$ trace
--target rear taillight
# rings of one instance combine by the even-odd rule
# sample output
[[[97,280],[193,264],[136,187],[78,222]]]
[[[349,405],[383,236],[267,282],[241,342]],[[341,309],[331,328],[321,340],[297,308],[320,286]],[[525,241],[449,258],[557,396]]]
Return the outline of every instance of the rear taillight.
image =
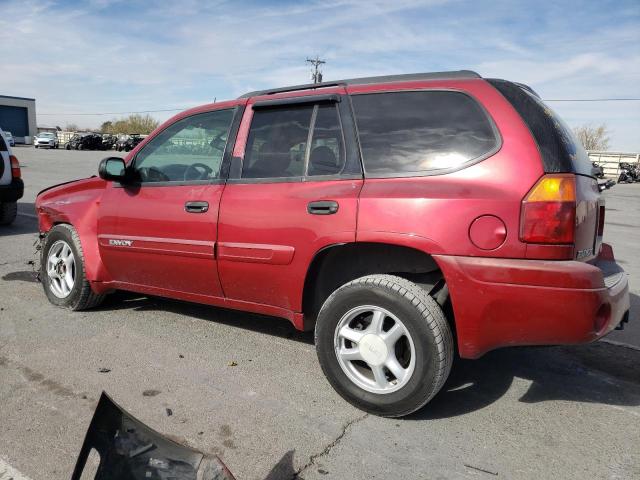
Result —
[[[541,244],[570,244],[574,242],[576,215],[576,187],[574,175],[566,174],[550,174],[542,177],[530,191],[522,202],[520,238],[522,242]]]
[[[14,178],[21,178],[21,170],[19,162],[16,156],[10,155],[10,161],[12,176]]]
[[[601,205],[599,209],[598,227],[598,231],[597,235],[600,237],[604,236],[603,235],[605,222],[605,206]]]

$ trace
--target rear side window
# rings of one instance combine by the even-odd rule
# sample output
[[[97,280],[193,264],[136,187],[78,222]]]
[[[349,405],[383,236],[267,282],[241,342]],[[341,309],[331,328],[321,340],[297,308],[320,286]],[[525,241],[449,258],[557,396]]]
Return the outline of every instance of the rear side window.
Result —
[[[500,145],[497,134],[488,116],[476,101],[464,93],[448,91],[412,91],[353,95],[352,99],[364,164],[365,173],[376,175],[412,173],[422,174],[441,173],[464,166],[494,153]]]
[[[489,81],[511,104],[520,115],[533,135],[542,156],[543,166],[546,173],[575,173],[587,175],[592,175],[592,166],[587,153],[580,142],[574,136],[572,131],[553,110],[546,105],[534,94],[515,83],[503,80],[490,79]]]
[[[3,135],[0,134],[0,151],[8,151],[8,149],[4,140]]]
[[[254,111],[248,138],[246,151],[243,163],[242,178],[296,178],[306,176],[337,175],[344,169],[345,158],[344,143],[337,106],[333,103],[315,105],[291,106],[272,108],[261,108]]]

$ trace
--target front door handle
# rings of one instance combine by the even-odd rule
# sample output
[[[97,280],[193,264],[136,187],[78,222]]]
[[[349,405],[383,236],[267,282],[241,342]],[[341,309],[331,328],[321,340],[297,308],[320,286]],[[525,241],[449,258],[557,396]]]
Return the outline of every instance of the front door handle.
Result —
[[[185,203],[185,211],[189,213],[204,213],[208,211],[209,207],[208,202],[204,201],[191,201]]]
[[[320,201],[313,201],[308,204],[307,208],[308,214],[321,215],[326,215],[335,214],[338,210],[339,206],[338,202],[329,200],[324,200]]]

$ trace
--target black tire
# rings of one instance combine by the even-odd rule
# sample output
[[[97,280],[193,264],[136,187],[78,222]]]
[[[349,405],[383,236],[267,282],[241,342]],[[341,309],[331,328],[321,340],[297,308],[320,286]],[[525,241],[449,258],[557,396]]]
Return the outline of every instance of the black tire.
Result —
[[[15,219],[17,215],[17,202],[4,202],[0,204],[0,225],[10,225]]]
[[[429,402],[443,386],[449,374],[454,356],[454,343],[450,327],[440,306],[424,289],[405,279],[390,275],[369,275],[350,282],[336,290],[325,302],[319,313],[315,329],[316,350],[323,372],[336,391],[346,400],[358,408],[373,414],[385,417],[402,417],[417,411]],[[415,366],[412,374],[400,389],[389,393],[374,393],[361,388],[346,375],[338,360],[334,345],[334,335],[341,319],[349,312],[362,305],[371,305],[383,308],[401,320],[412,339],[415,350]]]
[[[65,147],[66,150],[71,150],[71,147],[68,143]]]
[[[38,147],[39,146],[35,145],[35,149],[38,149]]]
[[[52,304],[75,311],[90,309],[100,304],[106,295],[94,293],[86,277],[83,252],[78,234],[72,226],[67,224],[59,224],[52,228],[47,235],[42,250],[40,273],[42,283],[46,296]],[[73,287],[68,295],[64,298],[60,298],[53,293],[51,286],[51,279],[47,272],[47,261],[51,247],[60,240],[64,241],[72,250],[75,260],[75,281]]]

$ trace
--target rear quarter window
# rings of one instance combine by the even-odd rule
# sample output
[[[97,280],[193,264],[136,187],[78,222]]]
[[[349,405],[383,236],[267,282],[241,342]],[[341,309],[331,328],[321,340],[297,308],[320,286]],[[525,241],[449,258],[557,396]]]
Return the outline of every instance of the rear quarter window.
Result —
[[[451,91],[411,91],[407,92],[391,92],[353,95],[352,99],[365,171],[370,176],[429,174],[445,173],[465,166],[487,157],[499,148],[499,139],[493,124],[481,106],[467,94]]]
[[[515,83],[497,79],[489,79],[489,83],[495,87],[511,104],[527,125],[537,144],[542,158],[544,172],[549,173],[576,173],[586,175],[592,175],[592,166],[587,153],[580,142],[575,137],[572,131],[557,114],[532,92]]]

